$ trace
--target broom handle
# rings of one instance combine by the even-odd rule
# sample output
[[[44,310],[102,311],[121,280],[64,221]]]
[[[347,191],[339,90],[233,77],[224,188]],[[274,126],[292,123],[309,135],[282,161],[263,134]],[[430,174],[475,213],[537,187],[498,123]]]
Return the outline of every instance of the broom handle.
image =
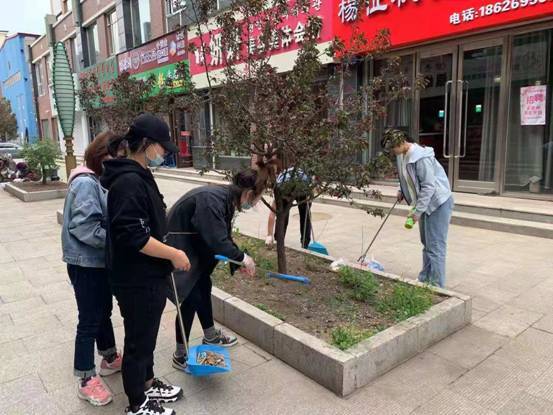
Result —
[[[174,276],[174,273],[171,273],[171,278],[173,291],[174,291],[176,307],[177,309],[177,315],[180,329],[187,357],[188,357],[189,351],[184,326],[183,319],[181,311],[180,306],[176,284]]]
[[[358,262],[360,262],[365,259],[368,252],[372,246],[389,217],[396,206],[398,202],[398,200],[397,199],[391,208],[388,212],[385,218],[382,222],[379,228],[363,254],[359,257]]]

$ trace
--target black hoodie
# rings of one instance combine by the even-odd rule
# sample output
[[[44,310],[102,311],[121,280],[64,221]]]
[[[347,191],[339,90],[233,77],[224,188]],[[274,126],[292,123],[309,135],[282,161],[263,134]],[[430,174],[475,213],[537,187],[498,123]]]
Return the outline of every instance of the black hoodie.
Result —
[[[162,283],[172,270],[172,265],[170,261],[148,256],[139,252],[151,237],[163,242],[167,231],[166,206],[151,172],[143,167],[138,163],[129,159],[112,159],[104,162],[104,170],[101,179],[102,185],[108,189],[108,225],[106,243],[106,264],[109,271],[111,283],[116,286],[141,286]]]

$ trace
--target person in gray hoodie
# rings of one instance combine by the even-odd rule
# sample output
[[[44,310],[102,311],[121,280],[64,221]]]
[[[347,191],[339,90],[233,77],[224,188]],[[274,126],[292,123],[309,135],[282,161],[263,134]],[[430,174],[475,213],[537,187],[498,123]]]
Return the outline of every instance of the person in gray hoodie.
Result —
[[[78,377],[77,396],[95,406],[103,406],[112,401],[112,393],[97,374],[94,359],[95,343],[102,358],[99,375],[106,376],[119,372],[122,366],[122,359],[116,348],[114,333],[111,320],[112,306],[112,296],[105,265],[107,195],[98,178],[103,171],[102,162],[109,158],[107,144],[114,134],[106,132],[97,136],[87,148],[85,154],[85,166],[78,167],[71,172],[68,182],[69,187],[63,210],[62,243],[63,261],[67,263],[69,278],[74,289],[78,311],[78,320],[74,353],[74,374]]]
[[[392,149],[396,157],[400,186],[398,194],[398,201],[405,200],[412,208],[409,214],[413,221],[419,223],[420,236],[423,247],[423,267],[418,277],[419,281],[444,287],[446,278],[446,258],[448,230],[454,205],[450,184],[444,169],[438,161],[432,148],[421,146],[413,141],[407,134],[399,130],[386,130],[384,140],[387,147]]]

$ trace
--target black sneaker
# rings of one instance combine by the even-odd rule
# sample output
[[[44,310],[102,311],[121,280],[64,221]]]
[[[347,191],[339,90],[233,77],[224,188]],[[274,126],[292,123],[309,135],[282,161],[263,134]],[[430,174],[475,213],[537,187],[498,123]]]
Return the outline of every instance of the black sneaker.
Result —
[[[125,413],[129,415],[176,415],[175,411],[171,409],[165,408],[157,401],[147,397],[145,401],[136,411],[132,411],[128,406]]]
[[[225,334],[222,329],[216,329],[217,334],[216,337],[212,339],[203,338],[203,344],[208,345],[216,345],[224,347],[230,347],[236,345],[238,341],[237,337],[230,335]]]
[[[187,367],[187,357],[186,355],[179,357],[178,357],[174,354],[173,353],[172,363],[172,367],[178,370],[186,371]]]
[[[152,385],[145,393],[148,398],[152,400],[156,400],[160,402],[174,402],[181,398],[183,394],[182,388],[172,385],[166,384],[159,379],[158,378],[154,378]]]

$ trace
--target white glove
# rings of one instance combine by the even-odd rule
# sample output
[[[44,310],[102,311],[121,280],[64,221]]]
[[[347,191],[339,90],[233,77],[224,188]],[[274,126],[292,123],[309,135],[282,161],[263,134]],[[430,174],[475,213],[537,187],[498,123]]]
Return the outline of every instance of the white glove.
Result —
[[[274,240],[272,235],[268,235],[265,240],[265,245],[268,247],[272,247],[274,243]]]
[[[254,261],[249,255],[245,254],[244,253],[244,258],[242,262],[244,264],[244,268],[245,272],[248,276],[253,277],[256,275],[256,265]]]

